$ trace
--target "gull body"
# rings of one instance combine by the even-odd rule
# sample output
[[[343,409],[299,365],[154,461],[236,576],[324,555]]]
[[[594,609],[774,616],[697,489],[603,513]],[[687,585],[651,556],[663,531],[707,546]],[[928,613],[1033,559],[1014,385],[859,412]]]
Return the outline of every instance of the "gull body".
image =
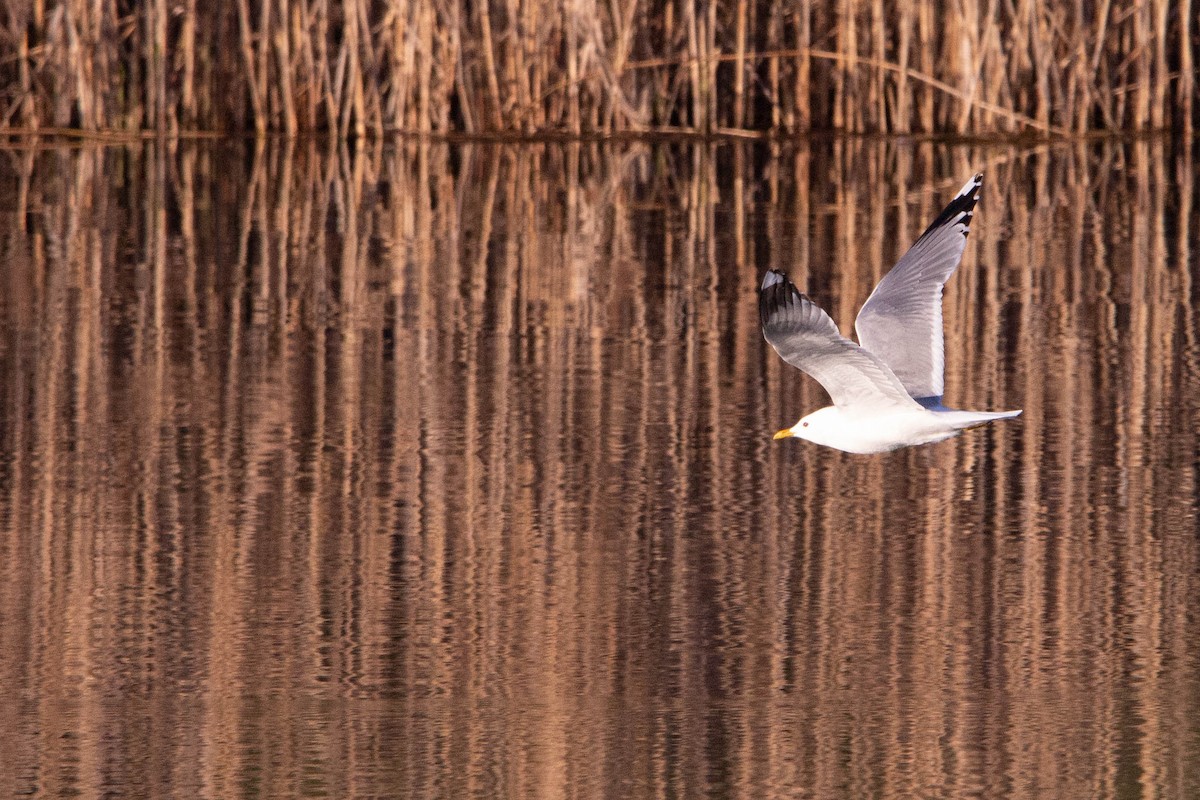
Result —
[[[967,429],[995,420],[1018,416],[1022,411],[967,411],[948,408],[941,403],[944,384],[944,346],[941,308],[943,287],[961,259],[983,176],[978,174],[966,184],[890,272],[885,275],[861,309],[856,322],[859,345],[843,337],[829,315],[799,292],[783,272],[772,270],[765,276],[760,293],[760,316],[765,337],[784,360],[815,378],[828,392],[834,404],[811,413],[792,426],[774,434],[776,439],[795,437],[851,453],[868,454],[942,441]]]
[[[856,454],[869,454],[889,451],[905,447],[935,443],[955,436],[964,430],[993,420],[1018,416],[1021,411],[985,412],[954,410],[931,410],[920,407],[902,408],[873,415],[864,415],[844,412],[835,406],[827,406],[807,415],[794,425],[775,434],[776,439],[793,437]]]

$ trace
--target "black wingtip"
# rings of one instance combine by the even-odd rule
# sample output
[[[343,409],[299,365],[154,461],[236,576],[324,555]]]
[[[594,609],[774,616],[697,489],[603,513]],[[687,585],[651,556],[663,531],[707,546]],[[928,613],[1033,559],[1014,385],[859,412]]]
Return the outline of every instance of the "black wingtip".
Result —
[[[798,291],[786,273],[778,270],[770,269],[764,276],[759,292],[761,300],[767,298],[774,298],[776,302],[785,300],[793,294],[798,294]]]
[[[955,196],[934,220],[924,232],[918,241],[943,226],[951,224],[961,224],[963,228],[963,236],[969,234],[970,225],[973,219],[974,209],[980,197],[983,176],[982,172],[977,174],[963,186]]]
[[[760,323],[765,325],[770,317],[778,310],[787,306],[792,295],[798,293],[791,281],[785,273],[773,269],[768,271],[764,277],[760,290],[759,297]]]
[[[954,200],[967,197],[972,197],[977,200],[983,181],[983,172],[975,174],[970,180],[966,182],[955,196]]]
[[[770,269],[764,276],[760,289],[760,291],[764,291],[770,287],[777,284],[790,282],[787,275],[781,271]]]

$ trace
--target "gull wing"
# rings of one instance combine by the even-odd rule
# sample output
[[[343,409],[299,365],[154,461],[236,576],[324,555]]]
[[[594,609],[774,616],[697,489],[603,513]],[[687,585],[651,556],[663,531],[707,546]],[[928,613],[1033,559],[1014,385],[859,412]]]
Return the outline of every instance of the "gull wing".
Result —
[[[944,388],[944,343],[942,301],[943,287],[960,262],[982,182],[982,174],[977,174],[966,184],[898,262],[880,281],[860,311],[855,324],[859,343],[888,365],[911,397],[940,401]]]
[[[919,407],[890,369],[876,356],[841,335],[835,323],[822,309],[800,293],[784,273],[772,270],[766,274],[761,287],[759,303],[760,318],[765,338],[785,361],[815,378],[829,394],[834,404],[844,411],[871,410],[888,407]]]

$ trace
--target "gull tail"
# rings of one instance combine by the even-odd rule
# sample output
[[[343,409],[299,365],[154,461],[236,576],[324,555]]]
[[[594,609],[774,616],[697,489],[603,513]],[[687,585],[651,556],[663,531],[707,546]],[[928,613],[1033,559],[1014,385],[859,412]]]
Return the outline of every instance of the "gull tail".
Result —
[[[1021,414],[1023,410],[999,411],[994,412],[976,411],[954,410],[939,413],[939,416],[955,428],[964,429],[975,427],[994,420],[1014,418]]]

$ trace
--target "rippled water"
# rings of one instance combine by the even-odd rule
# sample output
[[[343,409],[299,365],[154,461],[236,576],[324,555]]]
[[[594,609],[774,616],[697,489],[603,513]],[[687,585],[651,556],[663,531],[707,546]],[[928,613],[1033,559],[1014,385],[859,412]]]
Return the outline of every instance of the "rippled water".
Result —
[[[60,149],[24,143],[0,159],[0,727],[0,794],[54,797],[847,797],[1188,798],[1200,796],[1200,571],[1197,510],[1200,475],[1197,175],[1192,153],[1168,142],[1104,142],[1033,149],[833,141],[808,145],[641,143],[523,146],[419,143],[327,152],[317,145],[187,145]],[[758,331],[755,289],[765,268],[784,268],[847,329],[871,286],[974,170],[988,177],[963,267],[947,288],[947,401],[960,407],[1025,408],[1025,416],[928,447],[862,458],[770,436],[825,402],[819,387],[775,358]]]

